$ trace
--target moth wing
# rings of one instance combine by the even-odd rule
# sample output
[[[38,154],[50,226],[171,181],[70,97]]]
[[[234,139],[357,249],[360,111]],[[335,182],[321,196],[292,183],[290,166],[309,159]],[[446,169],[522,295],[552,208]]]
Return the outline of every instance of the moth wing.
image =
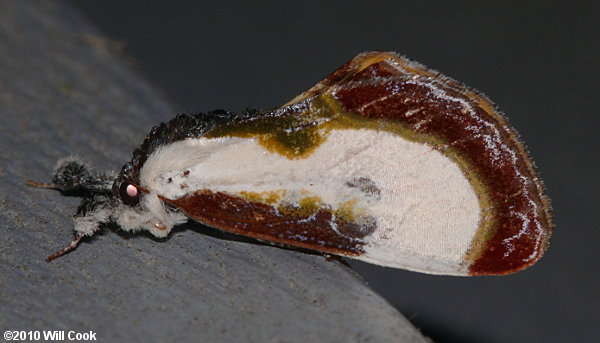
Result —
[[[504,117],[486,97],[451,79],[421,65],[389,52],[367,52],[359,55],[310,89],[278,109],[261,113],[217,127],[192,144],[204,151],[203,159],[190,167],[192,180],[184,185],[191,188],[182,197],[163,193],[163,198],[197,221],[227,231],[272,242],[354,257],[372,263],[436,274],[466,275],[507,274],[527,267],[540,258],[547,246],[552,227],[549,203],[529,155]]]

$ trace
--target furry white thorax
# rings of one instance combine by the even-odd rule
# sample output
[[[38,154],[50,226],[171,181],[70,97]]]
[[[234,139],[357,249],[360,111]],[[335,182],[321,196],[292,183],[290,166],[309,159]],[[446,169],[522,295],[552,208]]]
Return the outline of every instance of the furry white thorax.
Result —
[[[149,190],[154,197],[157,193],[172,200],[203,189],[239,195],[243,192],[283,192],[282,202],[294,203],[304,196],[316,196],[334,209],[352,200],[354,212],[374,217],[378,225],[376,231],[366,238],[365,254],[356,258],[377,264],[434,273],[466,275],[465,256],[479,225],[480,209],[476,193],[458,166],[447,157],[425,144],[413,142],[388,132],[361,129],[357,130],[333,130],[326,139],[308,158],[292,159],[268,151],[254,139],[246,138],[187,139],[162,147],[150,155],[140,174],[141,185]],[[349,187],[347,182],[360,178],[372,180],[381,193],[379,197],[374,197],[354,187]],[[165,208],[148,202],[147,207],[164,223]]]

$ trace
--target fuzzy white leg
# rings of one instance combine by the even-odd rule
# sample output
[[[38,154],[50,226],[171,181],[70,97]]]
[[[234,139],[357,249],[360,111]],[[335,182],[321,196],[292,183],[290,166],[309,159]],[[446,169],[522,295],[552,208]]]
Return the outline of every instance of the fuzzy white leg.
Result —
[[[105,223],[110,220],[111,214],[110,209],[106,208],[101,208],[93,212],[91,212],[84,216],[74,218],[74,230],[79,233],[89,236],[91,236],[99,230],[99,225]]]
[[[95,195],[89,198],[84,198],[78,208],[77,213],[74,218],[74,229],[78,235],[91,236],[99,230],[101,224],[106,223],[110,221],[115,208],[115,202],[111,197],[104,195]]]

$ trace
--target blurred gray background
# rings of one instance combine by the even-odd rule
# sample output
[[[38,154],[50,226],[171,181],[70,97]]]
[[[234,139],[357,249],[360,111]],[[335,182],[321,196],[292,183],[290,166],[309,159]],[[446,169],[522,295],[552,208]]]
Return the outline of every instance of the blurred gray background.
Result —
[[[198,112],[219,108],[241,110],[247,107],[268,108],[280,105],[311,86],[362,50],[393,50],[436,69],[485,93],[506,113],[525,141],[536,162],[554,205],[556,230],[546,257],[530,269],[512,276],[467,278],[433,276],[350,262],[369,284],[436,342],[591,342],[600,339],[600,299],[599,250],[600,230],[598,152],[600,32],[598,21],[600,7],[589,2],[554,5],[547,1],[511,2],[380,1],[376,2],[318,1],[287,2],[275,1],[248,2],[208,1],[151,1],[88,0],[71,2],[111,38],[122,44],[124,51],[142,74],[161,89],[177,105],[176,112]],[[169,119],[174,113],[164,113],[164,120]]]

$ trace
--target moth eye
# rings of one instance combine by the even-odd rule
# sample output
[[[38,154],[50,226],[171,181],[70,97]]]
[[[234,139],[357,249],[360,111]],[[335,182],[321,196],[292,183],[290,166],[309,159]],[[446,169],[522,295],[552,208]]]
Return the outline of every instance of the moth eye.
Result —
[[[119,191],[121,200],[127,205],[131,206],[136,205],[139,201],[139,197],[140,193],[138,188],[135,186],[131,184],[124,182],[123,182],[120,187]]]
[[[138,191],[136,187],[130,184],[126,188],[126,192],[128,196],[132,197],[136,197],[138,193]]]

